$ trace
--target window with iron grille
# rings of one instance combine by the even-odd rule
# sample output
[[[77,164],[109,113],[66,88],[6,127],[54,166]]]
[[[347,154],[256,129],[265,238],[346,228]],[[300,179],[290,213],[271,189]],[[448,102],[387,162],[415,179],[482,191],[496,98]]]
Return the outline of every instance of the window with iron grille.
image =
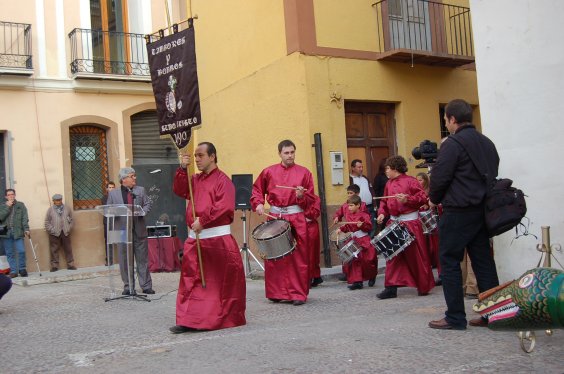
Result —
[[[109,179],[107,148],[106,131],[103,129],[94,125],[80,125],[71,127],[69,131],[70,139],[71,170],[73,201],[75,210],[88,209],[92,209],[96,206],[101,204],[101,199],[105,192],[105,187]]]

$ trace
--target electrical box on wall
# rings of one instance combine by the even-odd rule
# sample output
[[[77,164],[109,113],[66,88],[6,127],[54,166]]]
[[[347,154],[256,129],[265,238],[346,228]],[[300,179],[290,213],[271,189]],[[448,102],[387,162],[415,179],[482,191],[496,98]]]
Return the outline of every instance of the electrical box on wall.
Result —
[[[335,151],[330,151],[331,171],[332,185],[343,185],[343,174],[344,164],[343,153]]]

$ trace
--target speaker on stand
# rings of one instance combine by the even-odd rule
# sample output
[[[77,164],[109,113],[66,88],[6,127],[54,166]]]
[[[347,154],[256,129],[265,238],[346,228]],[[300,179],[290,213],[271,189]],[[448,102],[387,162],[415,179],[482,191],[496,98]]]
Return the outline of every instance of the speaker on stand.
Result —
[[[236,196],[235,197],[235,210],[241,210],[243,214],[242,214],[241,219],[243,223],[243,244],[239,251],[243,253],[243,259],[245,274],[247,276],[251,275],[253,271],[251,269],[249,256],[251,256],[264,272],[264,268],[263,266],[249,249],[247,241],[247,230],[246,228],[247,212],[251,210],[250,200],[252,191],[253,178],[252,174],[234,174],[232,177],[232,181],[235,187]]]

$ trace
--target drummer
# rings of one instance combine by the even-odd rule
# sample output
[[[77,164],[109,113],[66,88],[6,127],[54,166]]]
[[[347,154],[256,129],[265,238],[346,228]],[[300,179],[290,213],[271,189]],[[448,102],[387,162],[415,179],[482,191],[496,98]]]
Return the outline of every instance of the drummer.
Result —
[[[341,207],[337,209],[333,217],[333,224],[335,224],[342,220],[349,210],[349,206],[348,202],[344,202]],[[346,193],[347,191],[347,199],[353,195],[360,196],[360,188],[357,184],[352,184],[347,187]],[[360,211],[368,213],[365,202],[361,202]]]
[[[291,224],[296,241],[296,248],[288,255],[280,259],[265,261],[265,289],[266,297],[273,302],[289,301],[296,305],[303,305],[307,300],[310,285],[308,240],[305,212],[309,205],[314,203],[314,197],[313,176],[308,169],[295,163],[295,157],[296,145],[290,140],[284,140],[278,144],[278,151],[281,162],[265,168],[260,174],[254,183],[251,198],[251,204],[254,211],[261,215],[265,214],[265,197],[270,206],[270,216],[280,217]]]
[[[416,179],[405,174],[407,170],[406,160],[401,156],[393,156],[386,159],[385,174],[389,178],[384,190],[384,197],[391,196],[395,197],[381,199],[377,220],[378,224],[382,223],[385,218],[389,216],[388,226],[398,221],[405,226],[415,236],[415,240],[403,251],[387,262],[385,274],[385,289],[376,296],[381,299],[397,298],[397,287],[417,287],[419,297],[427,295],[434,286],[434,280],[426,246],[426,242],[419,219],[418,211],[421,206],[427,203],[427,196]]]
[[[357,246],[362,248],[357,258],[353,258],[349,263],[343,265],[343,270],[347,277],[348,288],[351,290],[363,289],[363,281],[368,280],[370,287],[374,286],[377,273],[377,258],[375,248],[371,245],[369,234],[372,228],[371,216],[366,212],[361,211],[362,200],[356,195],[352,195],[347,199],[348,211],[345,215],[345,224],[337,230],[337,237],[340,232],[352,232],[352,239]]]
[[[429,255],[430,262],[433,268],[437,268],[437,273],[439,278],[436,282],[436,285],[441,285],[440,274],[440,266],[438,254],[439,241],[438,230],[439,229],[435,229],[426,235],[427,244]],[[421,172],[416,175],[416,178],[427,195],[429,194],[430,182],[430,178],[428,174],[423,172]],[[420,211],[429,211],[430,209],[428,203],[420,207]],[[439,204],[437,207],[437,212],[440,213],[442,209],[442,205]]]

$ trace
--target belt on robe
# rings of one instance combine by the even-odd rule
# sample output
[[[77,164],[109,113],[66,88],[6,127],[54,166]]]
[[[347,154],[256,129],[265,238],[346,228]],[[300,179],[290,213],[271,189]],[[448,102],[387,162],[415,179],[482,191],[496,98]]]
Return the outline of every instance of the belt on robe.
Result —
[[[360,238],[368,235],[367,233],[361,230],[356,230],[358,231],[354,231],[352,234],[353,237]]]
[[[211,227],[213,228],[203,229],[199,234],[199,239],[206,239],[220,236],[229,235],[231,234],[230,225],[221,225],[223,226]],[[194,231],[190,229],[189,236],[190,238],[195,239],[196,235]]]
[[[297,205],[292,205],[284,207],[280,207],[274,206],[271,205],[270,209],[270,213],[277,214],[286,215],[300,213],[304,211]]]
[[[403,214],[399,216],[390,216],[390,219],[396,221],[406,221],[417,220],[419,219],[419,215],[417,211],[414,212]]]

